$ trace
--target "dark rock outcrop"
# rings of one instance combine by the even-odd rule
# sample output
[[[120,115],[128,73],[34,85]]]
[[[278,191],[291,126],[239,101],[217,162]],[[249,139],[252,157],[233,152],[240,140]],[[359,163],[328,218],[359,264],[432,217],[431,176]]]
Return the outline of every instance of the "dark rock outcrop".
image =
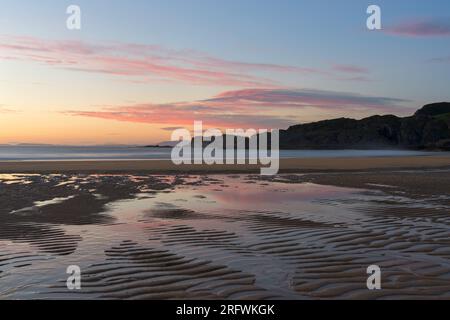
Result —
[[[412,116],[403,118],[393,115],[373,116],[359,120],[342,118],[292,126],[286,130],[280,130],[280,149],[381,149],[450,150],[450,103],[443,102],[424,106]],[[205,147],[212,142],[205,141],[200,137],[192,138],[192,146],[195,139],[200,139],[199,144]],[[245,148],[249,149],[249,139],[245,138]],[[267,143],[270,149],[270,135]]]
[[[343,118],[293,126],[286,130],[280,130],[280,149],[364,149],[387,148],[418,149],[431,149],[450,150],[450,103],[437,103],[425,106],[410,117],[401,118],[393,115],[374,116],[360,120]]]
[[[415,113],[416,116],[424,115],[427,116],[436,116],[444,114],[450,114],[450,103],[446,102],[443,102],[439,103],[435,103],[426,105]]]

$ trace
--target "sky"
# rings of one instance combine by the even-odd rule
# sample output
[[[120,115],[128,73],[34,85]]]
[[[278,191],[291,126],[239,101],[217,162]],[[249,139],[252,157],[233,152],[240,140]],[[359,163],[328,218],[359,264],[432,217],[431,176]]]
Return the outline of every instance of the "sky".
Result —
[[[450,2],[446,0],[347,1],[303,0],[135,0],[131,1],[111,0],[39,0],[0,0],[0,144],[33,143],[84,145],[107,144],[151,144],[169,140],[172,131],[179,127],[191,128],[194,121],[203,121],[205,128],[285,128],[295,124],[341,117],[361,118],[376,114],[410,115],[424,104],[450,100]],[[366,11],[369,5],[379,5],[381,12],[382,30],[367,30],[366,21],[369,16]],[[72,4],[81,8],[81,30],[70,30],[66,27],[67,9]]]

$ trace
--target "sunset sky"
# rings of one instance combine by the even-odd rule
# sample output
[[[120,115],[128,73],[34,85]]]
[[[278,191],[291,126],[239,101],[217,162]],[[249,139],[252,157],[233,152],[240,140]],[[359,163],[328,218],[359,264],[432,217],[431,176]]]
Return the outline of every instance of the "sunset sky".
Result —
[[[0,143],[105,144],[150,144],[170,139],[171,130],[180,127],[191,127],[194,120],[202,120],[207,127],[232,128],[285,128],[293,124],[338,117],[360,118],[375,114],[409,115],[425,103],[450,100],[450,4],[448,0],[345,1],[263,0],[142,0],[124,1],[118,0],[26,1],[0,0]],[[382,30],[370,31],[366,28],[366,10],[369,4],[378,4],[382,11]],[[66,29],[66,8],[72,4],[80,5],[82,12],[82,30]]]

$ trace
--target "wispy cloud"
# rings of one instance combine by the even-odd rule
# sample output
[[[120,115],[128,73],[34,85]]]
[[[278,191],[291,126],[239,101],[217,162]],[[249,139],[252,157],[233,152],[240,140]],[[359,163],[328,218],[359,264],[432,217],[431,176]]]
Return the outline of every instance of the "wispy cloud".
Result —
[[[178,126],[175,126],[171,127],[167,127],[161,128],[162,130],[167,131],[173,131],[179,129],[184,129],[185,127]]]
[[[266,107],[273,108],[282,108],[299,109],[307,107],[312,107],[330,111],[343,108],[350,109],[355,108],[359,110],[370,110],[374,112],[388,112],[397,111],[400,103],[406,102],[406,100],[386,97],[378,97],[366,96],[352,93],[309,89],[243,89],[245,90],[231,91],[222,93],[216,97],[205,101],[214,103],[223,107],[241,106],[247,108],[262,108]]]
[[[332,69],[336,71],[351,74],[368,74],[369,72],[370,71],[366,68],[354,65],[340,64],[336,64],[332,66]]]
[[[437,63],[450,63],[450,56],[445,56],[447,57],[441,57],[435,58],[428,60],[428,62]]]
[[[140,104],[136,105],[107,107],[100,110],[90,111],[71,111],[67,113],[72,115],[131,122],[169,125],[173,128],[180,126],[191,126],[195,120],[200,120],[211,126],[226,128],[240,127],[245,128],[251,127],[256,128],[284,128],[290,125],[298,123],[302,111],[320,110],[329,112],[333,114],[343,112],[352,113],[356,112],[370,115],[374,113],[403,113],[413,111],[400,106],[405,100],[392,98],[365,96],[351,93],[315,90],[302,89],[297,90],[279,89],[244,89],[224,92],[210,99],[188,102],[183,102],[167,104]],[[274,110],[277,115],[272,115]]]
[[[385,33],[386,32],[390,34],[402,36],[419,37],[429,37],[446,36],[450,36],[450,18],[419,18],[421,19],[416,19],[402,22],[398,24],[392,26],[385,29]]]
[[[17,110],[13,110],[9,108],[8,108],[5,106],[0,104],[0,113],[14,113],[18,112]]]
[[[267,77],[277,73],[287,73],[305,76],[323,76],[332,78],[342,72],[358,74],[367,73],[366,69],[355,66],[342,65],[336,64],[334,68],[324,69],[277,64],[233,61],[210,56],[194,50],[173,50],[154,45],[123,43],[102,43],[93,44],[82,41],[68,40],[51,40],[22,36],[0,36],[0,59],[29,61],[74,71],[100,73],[120,77],[127,77],[131,82],[173,81],[197,85],[214,85],[244,87],[276,87],[280,86],[277,82]]]
[[[373,81],[370,76],[370,72],[367,68],[355,65],[349,64],[333,64],[331,69],[335,74],[333,78],[336,80],[340,81],[363,82],[368,82]]]
[[[319,71],[309,68],[303,68],[271,64],[236,62],[211,57],[192,51],[181,51],[169,50],[158,46],[148,45],[115,43],[109,44],[93,44],[80,41],[68,41],[46,40],[30,37],[0,37],[0,44],[1,53],[0,58],[12,60],[25,60],[76,71],[101,73],[138,79],[142,81],[175,81],[187,83],[194,85],[215,85],[248,87],[275,86],[276,82],[255,74],[251,72],[264,71],[299,73],[311,74]]]
[[[166,104],[162,105],[152,104],[143,104],[139,105],[108,108],[98,111],[72,111],[67,113],[73,115],[137,123],[160,124],[174,124],[175,126],[170,128],[188,127],[192,126],[193,122],[199,120],[210,126],[223,128],[230,127],[254,127],[261,128],[284,127],[291,125],[294,121],[281,117],[266,115],[253,115],[245,113],[225,112],[213,107],[206,111],[198,113],[198,107],[190,104],[174,104],[170,105]],[[165,127],[167,132],[169,127]]]

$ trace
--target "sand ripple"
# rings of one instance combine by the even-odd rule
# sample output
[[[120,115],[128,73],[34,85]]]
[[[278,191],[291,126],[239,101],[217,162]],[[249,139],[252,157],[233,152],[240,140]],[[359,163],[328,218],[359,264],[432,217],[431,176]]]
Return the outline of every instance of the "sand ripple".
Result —
[[[435,186],[432,192],[422,192],[414,186],[422,174],[426,185],[431,185],[432,176],[443,182],[443,176],[450,178],[448,171],[410,174],[398,174],[399,179],[372,176],[356,175],[352,176],[286,175],[270,179],[251,176],[40,176],[20,177],[17,183],[1,184],[0,198],[5,204],[0,211],[0,298],[181,299],[390,299],[401,298],[450,299],[450,206],[447,185]],[[82,291],[69,291],[65,286],[66,266],[78,263],[82,269]],[[367,267],[374,264],[382,268],[382,291],[369,291],[366,286]]]

